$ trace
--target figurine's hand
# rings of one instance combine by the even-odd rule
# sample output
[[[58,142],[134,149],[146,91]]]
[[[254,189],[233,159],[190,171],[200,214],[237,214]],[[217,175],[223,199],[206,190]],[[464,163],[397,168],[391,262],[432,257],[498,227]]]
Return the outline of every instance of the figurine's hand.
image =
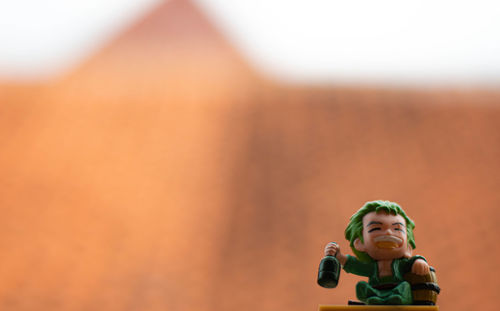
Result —
[[[419,275],[425,275],[429,273],[430,272],[430,268],[427,262],[421,259],[416,259],[413,264],[412,267],[412,273]]]
[[[327,244],[325,248],[325,256],[333,256],[338,257],[336,256],[340,254],[340,248],[338,244],[334,242],[331,242]]]

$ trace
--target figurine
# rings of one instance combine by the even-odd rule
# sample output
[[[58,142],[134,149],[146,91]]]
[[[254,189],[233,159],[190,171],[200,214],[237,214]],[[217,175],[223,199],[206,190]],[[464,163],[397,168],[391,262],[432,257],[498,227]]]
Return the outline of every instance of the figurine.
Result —
[[[406,279],[409,274],[421,278],[430,275],[431,269],[425,258],[421,256],[412,256],[412,251],[415,247],[415,242],[413,232],[415,225],[399,205],[393,202],[377,200],[367,203],[351,217],[345,232],[345,237],[350,243],[351,248],[356,256],[344,255],[341,251],[339,245],[333,242],[327,244],[324,252],[326,257],[323,259],[319,275],[322,279],[318,278],[318,283],[325,287],[335,287],[338,281],[339,274],[329,274],[324,271],[324,261],[331,261],[335,257],[346,272],[368,277],[368,282],[362,281],[356,284],[356,297],[365,304],[374,305],[409,305],[414,303],[411,285]],[[330,275],[337,278],[331,282],[323,280],[325,275]],[[426,282],[436,287],[435,291],[439,292],[439,288],[431,282]],[[326,266],[334,267],[336,262],[334,261]],[[434,304],[435,301],[423,304]]]

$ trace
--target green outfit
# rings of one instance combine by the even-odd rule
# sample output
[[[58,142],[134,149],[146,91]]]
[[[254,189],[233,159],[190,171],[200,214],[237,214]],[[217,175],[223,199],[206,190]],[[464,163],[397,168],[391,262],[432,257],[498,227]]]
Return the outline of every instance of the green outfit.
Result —
[[[421,256],[416,256],[409,258],[394,259],[391,264],[392,272],[392,276],[379,278],[378,267],[377,261],[363,262],[352,256],[347,255],[347,260],[343,268],[346,272],[368,277],[368,282],[359,282],[356,287],[356,294],[358,299],[368,304],[403,305],[412,304],[412,296],[410,284],[404,280],[403,275],[410,271],[413,264],[416,259],[426,259]]]

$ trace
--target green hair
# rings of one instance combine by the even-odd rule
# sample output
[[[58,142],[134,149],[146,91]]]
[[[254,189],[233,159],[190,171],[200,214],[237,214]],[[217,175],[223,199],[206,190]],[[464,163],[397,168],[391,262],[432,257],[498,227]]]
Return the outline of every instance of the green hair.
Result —
[[[361,252],[355,249],[354,242],[358,237],[363,243],[363,217],[370,212],[384,212],[396,215],[400,215],[405,219],[408,243],[413,249],[416,247],[413,232],[415,225],[413,221],[409,218],[401,207],[396,203],[388,201],[377,200],[375,201],[368,202],[351,217],[348,225],[345,231],[345,238],[350,241],[350,246],[357,258],[362,261],[369,261],[374,260],[365,252]]]

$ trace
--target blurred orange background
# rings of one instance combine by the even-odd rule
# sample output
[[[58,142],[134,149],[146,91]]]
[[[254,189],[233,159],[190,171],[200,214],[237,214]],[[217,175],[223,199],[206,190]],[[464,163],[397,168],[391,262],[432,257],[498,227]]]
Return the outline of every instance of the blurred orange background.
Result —
[[[3,310],[288,310],[293,311],[316,310],[318,304],[344,304],[355,297],[354,286],[362,278],[342,272],[338,288],[327,291],[316,284],[317,268],[327,241],[338,241],[344,252],[351,253],[342,235],[350,216],[367,201],[381,199],[399,202],[416,224],[416,254],[424,255],[436,270],[442,292],[437,301],[442,310],[497,310],[496,287],[500,270],[496,261],[499,255],[500,157],[500,92],[491,89],[437,88],[406,89],[389,87],[289,85],[265,78],[254,71],[192,2],[179,0],[164,3],[68,75],[56,81],[36,84],[0,83],[0,167],[1,171],[0,306]]]

